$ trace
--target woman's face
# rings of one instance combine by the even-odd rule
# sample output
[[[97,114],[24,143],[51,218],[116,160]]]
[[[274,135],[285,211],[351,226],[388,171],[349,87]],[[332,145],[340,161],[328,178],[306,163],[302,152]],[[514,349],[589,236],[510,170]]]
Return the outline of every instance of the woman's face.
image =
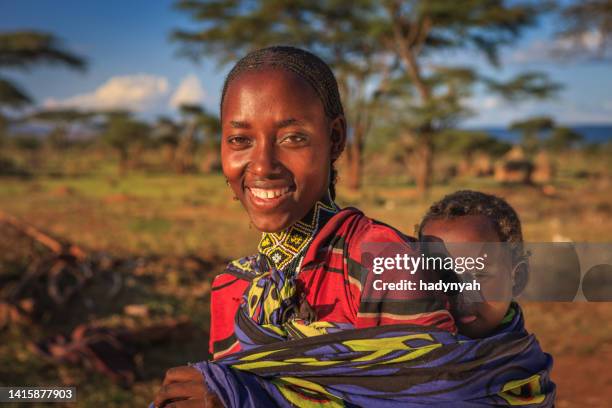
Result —
[[[345,123],[342,116],[330,121],[325,115],[322,102],[309,84],[298,75],[282,69],[264,69],[257,71],[245,72],[231,82],[227,88],[222,108],[222,139],[221,150],[223,171],[234,193],[247,211],[253,225],[261,231],[277,232],[285,229],[301,219],[328,190],[331,164],[341,152],[345,141]]]

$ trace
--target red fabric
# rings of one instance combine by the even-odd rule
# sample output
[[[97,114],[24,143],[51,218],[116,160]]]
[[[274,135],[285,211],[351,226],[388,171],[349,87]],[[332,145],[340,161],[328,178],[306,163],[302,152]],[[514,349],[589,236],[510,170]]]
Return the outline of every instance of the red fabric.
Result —
[[[361,264],[361,244],[377,242],[406,245],[406,252],[415,252],[406,243],[415,241],[393,228],[368,218],[356,209],[350,208],[341,211],[329,220],[316,235],[308,249],[301,266],[297,279],[298,290],[306,293],[306,299],[316,312],[318,320],[351,324],[358,328],[401,323],[424,325],[434,325],[445,330],[456,332],[454,321],[448,310],[448,301],[441,307],[436,307],[432,310],[424,309],[415,314],[415,307],[423,308],[421,303],[412,305],[411,298],[405,302],[373,302],[362,299],[362,282],[365,272]],[[234,336],[234,319],[249,282],[227,273],[223,273],[215,278],[212,289],[211,312],[210,351],[215,359],[240,350],[239,344]],[[426,295],[416,293],[415,302]],[[369,275],[363,282],[368,283]]]

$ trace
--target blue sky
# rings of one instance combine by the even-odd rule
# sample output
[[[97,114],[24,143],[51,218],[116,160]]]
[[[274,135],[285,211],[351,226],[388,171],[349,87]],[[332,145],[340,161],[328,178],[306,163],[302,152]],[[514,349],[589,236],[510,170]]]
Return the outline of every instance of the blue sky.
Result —
[[[51,107],[58,106],[105,107],[118,104],[151,118],[160,113],[173,114],[177,105],[182,102],[202,103],[216,113],[225,68],[218,69],[215,59],[206,59],[198,64],[175,56],[177,46],[168,40],[171,29],[193,26],[187,16],[173,10],[171,0],[88,1],[64,0],[0,0],[0,31],[28,28],[52,32],[62,39],[67,48],[87,58],[90,64],[86,72],[77,72],[58,67],[36,67],[26,72],[3,70],[2,74],[14,80],[31,94],[38,104]],[[555,101],[509,104],[493,95],[478,91],[469,102],[480,114],[464,122],[465,126],[499,125],[504,126],[513,120],[537,114],[552,114],[560,123],[612,123],[612,79],[609,62],[559,60],[547,56],[547,52],[556,42],[551,34],[556,30],[549,18],[538,28],[530,31],[517,46],[503,52],[503,69],[491,69],[481,60],[465,54],[455,54],[444,57],[453,59],[453,63],[471,62],[481,66],[484,72],[497,77],[507,77],[522,70],[542,70],[566,86]]]

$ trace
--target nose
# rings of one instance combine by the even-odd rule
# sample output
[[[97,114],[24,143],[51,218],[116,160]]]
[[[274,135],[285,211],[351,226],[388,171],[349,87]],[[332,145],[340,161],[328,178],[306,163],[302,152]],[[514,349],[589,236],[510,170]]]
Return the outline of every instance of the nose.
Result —
[[[281,171],[281,166],[277,156],[275,143],[267,138],[256,145],[255,149],[251,150],[253,155],[249,169],[252,173],[263,178],[269,178],[275,176],[280,175]]]

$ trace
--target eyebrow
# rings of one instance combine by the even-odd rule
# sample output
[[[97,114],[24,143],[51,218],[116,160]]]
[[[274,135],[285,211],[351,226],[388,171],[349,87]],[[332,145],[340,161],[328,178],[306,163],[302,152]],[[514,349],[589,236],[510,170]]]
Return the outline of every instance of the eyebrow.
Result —
[[[295,118],[289,118],[276,122],[275,125],[278,128],[282,128],[294,125],[299,125],[303,123]],[[234,128],[239,129],[250,129],[251,125],[247,122],[241,121],[230,121],[230,125]]]
[[[276,127],[281,128],[290,126],[295,125],[300,125],[302,122],[294,118],[290,118],[286,119],[276,122]]]
[[[242,129],[249,129],[252,127],[247,122],[239,121],[230,121],[230,123],[233,128]]]

